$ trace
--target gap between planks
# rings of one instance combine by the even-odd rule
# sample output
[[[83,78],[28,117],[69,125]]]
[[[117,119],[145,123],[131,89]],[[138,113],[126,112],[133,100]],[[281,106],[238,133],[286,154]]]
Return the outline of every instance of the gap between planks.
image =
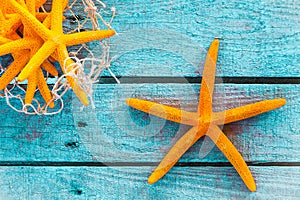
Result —
[[[286,77],[216,77],[215,83],[218,84],[268,84],[272,85],[273,84],[300,84],[300,78],[294,77],[284,78]],[[120,80],[121,84],[155,84],[159,83],[172,84],[172,83],[179,84],[194,84],[201,83],[202,77],[152,77],[148,76],[142,77],[117,76],[117,79]],[[101,78],[94,84],[117,84],[116,80],[112,77],[106,76]],[[55,82],[56,78],[49,78],[47,81],[48,85],[52,86]],[[25,85],[28,83],[26,82],[22,83],[19,85]]]
[[[99,167],[145,167],[156,166],[160,163],[156,162],[104,162],[106,163],[100,162],[60,162],[38,161],[31,161],[27,162],[21,161],[6,161],[4,162],[0,162],[0,167],[3,166],[15,166],[13,167],[20,166],[43,167]],[[174,166],[187,167],[226,167],[233,166],[228,162],[214,162],[216,163],[208,162],[179,162]],[[264,162],[266,163],[258,162],[246,162],[248,166],[274,166],[295,167],[300,166],[300,162]]]
[[[216,84],[300,84],[300,78],[294,77],[285,78],[283,77],[216,77]],[[153,84],[160,83],[164,83],[168,84],[169,83],[188,84],[201,83],[202,78],[200,77],[152,77],[148,76],[142,77],[131,77],[123,76],[125,77],[118,76],[117,78],[120,80],[121,84],[134,84],[155,83]],[[114,78],[110,77],[103,77],[97,82],[100,84],[116,84],[116,80]]]

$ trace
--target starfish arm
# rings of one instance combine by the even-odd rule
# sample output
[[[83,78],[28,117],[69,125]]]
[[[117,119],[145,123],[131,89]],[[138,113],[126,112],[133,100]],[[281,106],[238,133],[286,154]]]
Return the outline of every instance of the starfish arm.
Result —
[[[49,15],[50,17],[49,13],[37,12],[36,14],[36,18],[41,22],[43,22]]]
[[[8,6],[4,4],[7,4],[7,1],[6,0],[2,3],[2,7],[0,7],[1,10],[3,6],[4,9],[6,7],[6,12],[9,13],[15,13],[15,10],[13,8],[7,7]],[[35,3],[35,8],[38,9],[48,0],[36,0]],[[19,2],[24,5],[24,1],[18,1],[20,0],[16,1]]]
[[[51,14],[47,16],[43,22],[43,24],[46,28],[50,29],[51,27]]]
[[[49,13],[48,15],[43,21],[43,25],[49,29],[51,28],[51,23],[55,23],[54,25],[56,28],[54,29],[62,30],[58,33],[62,34],[63,33],[62,26],[63,28],[62,23],[56,23],[55,22],[54,18],[56,18],[57,18],[57,14],[56,16],[53,12],[53,11],[57,12],[57,8],[55,9],[52,8],[52,11],[49,16]],[[68,4],[68,0],[64,0],[63,5],[61,8],[61,13],[63,12],[63,8],[67,7]],[[62,14],[62,21],[66,19],[65,18]],[[57,28],[60,24],[61,28]],[[53,15],[54,17],[53,20],[51,16],[52,16]],[[60,16],[61,14],[58,15]],[[59,18],[60,18],[59,16],[58,19]]]
[[[24,26],[23,29],[23,38],[38,38],[34,32],[32,32],[32,28],[29,26],[31,25],[26,22],[28,21],[22,20],[23,26]],[[35,0],[27,0],[26,3],[26,7],[29,12],[34,16],[36,16],[35,4]],[[34,49],[34,51],[31,51],[31,56],[32,56],[36,53],[38,49],[37,46],[39,46],[38,44]]]
[[[216,145],[222,152],[234,167],[238,173],[249,190],[253,192],[256,191],[256,185],[251,173],[247,165],[241,155],[234,146],[231,142],[225,135],[217,126],[213,125],[214,126],[210,126],[208,131],[205,135],[209,136]]]
[[[16,31],[22,24],[21,20],[19,16],[20,15],[14,14],[12,18],[11,16],[11,19],[7,21],[8,26],[6,26],[11,28],[8,28],[8,32],[7,35],[11,35],[16,33]]]
[[[193,126],[198,124],[198,117],[197,113],[188,112],[186,111],[156,103],[144,100],[137,99],[133,98],[128,98],[127,100],[126,98],[126,103],[130,106],[138,110],[157,116],[161,118],[164,118],[168,120],[183,124],[191,125]]]
[[[36,1],[34,0],[26,0],[26,4],[27,8],[28,11],[35,16],[36,10]]]
[[[53,76],[58,76],[58,72],[56,68],[47,60],[46,60],[41,64],[43,65],[41,65],[43,69]]]
[[[64,0],[53,0],[52,2],[51,19],[51,30],[59,34],[62,34],[63,32],[63,27],[62,23],[63,13],[62,14],[63,8],[63,4]]]
[[[36,0],[35,3],[35,8],[38,9],[43,6],[46,2],[48,0]]]
[[[99,40],[113,36],[115,33],[115,31],[111,30],[99,30],[95,31],[92,31],[82,32],[65,35],[64,34],[63,39],[65,42],[66,46],[69,46],[81,44],[95,40]]]
[[[0,90],[3,90],[15,77],[24,67],[28,61],[29,59],[29,52],[26,52],[26,50],[23,54],[18,56],[14,56],[14,60],[13,62],[8,68],[5,72],[0,78]]]
[[[5,14],[13,13],[13,10],[8,7],[8,2],[6,1],[2,1],[0,5],[0,10],[2,10],[4,15],[5,16],[7,15]]]
[[[39,36],[45,40],[46,40],[51,37],[51,31],[46,28],[42,23],[26,9],[24,8],[14,0],[7,0],[7,1],[13,10],[22,16],[22,20],[23,18]]]
[[[1,45],[11,42],[12,40],[5,37],[0,36],[0,45]]]
[[[151,175],[148,180],[148,183],[151,184],[155,183],[157,181],[165,175],[177,162],[182,156],[195,142],[199,140],[200,137],[204,135],[205,131],[206,133],[205,127],[199,127],[195,126],[182,136],[171,149]]]
[[[73,69],[68,69],[71,68],[69,67],[74,65],[74,63],[69,57],[68,52],[65,46],[60,44],[56,52],[54,53],[61,66],[63,73],[67,74],[68,73]],[[70,76],[66,76],[67,80],[74,92],[83,105],[87,106],[89,105],[89,101],[87,95],[74,78]]]
[[[53,62],[53,63],[57,61],[56,57],[57,59],[57,57],[52,56],[56,53],[55,52],[47,59],[52,62]]]
[[[31,104],[35,94],[38,82],[38,71],[36,70],[32,72],[34,73],[30,73],[30,75],[28,75],[28,81],[26,93],[25,98],[25,104]],[[25,20],[24,23],[24,28],[23,33],[24,37],[28,37],[33,36],[35,35],[31,32],[31,29],[27,22]],[[27,0],[26,4],[27,8],[30,12],[32,14],[35,16],[35,0]],[[34,57],[32,56],[37,53],[39,45],[34,45],[33,49],[32,47],[30,53],[30,57]]]
[[[18,34],[17,36],[16,30],[20,28],[22,25],[21,19],[20,19],[19,15],[15,14],[9,14],[5,20],[6,21],[0,20],[0,35],[3,37],[9,38],[10,39],[17,40],[21,38]]]
[[[278,98],[280,99],[267,100],[243,106],[236,108],[235,108],[221,112],[217,112],[213,114],[213,119],[215,123],[220,124],[225,124],[253,117],[260,114],[273,110],[282,106],[286,104],[286,100],[284,99]]]
[[[34,97],[35,91],[36,93],[37,81],[37,73],[35,72],[36,73],[32,73],[28,78],[28,82],[26,91],[25,100],[25,104],[31,104]]]
[[[1,6],[0,8],[0,22],[4,22],[6,20],[5,15],[2,10],[3,10]]]
[[[45,18],[40,20],[41,21],[43,21],[43,25],[47,28],[50,29],[51,27],[51,15],[47,14],[47,18],[46,16]],[[63,15],[63,20],[65,20],[65,18]],[[38,19],[38,14],[37,17]]]
[[[214,85],[216,68],[217,58],[218,54],[219,40],[215,39],[211,44],[206,57],[202,79],[200,93],[198,109],[198,113],[202,116],[210,116],[212,112],[212,98],[214,89]]]
[[[50,40],[46,42],[43,45],[33,57],[32,57],[28,63],[21,72],[18,77],[18,81],[22,82],[23,81],[34,71],[36,71],[45,60],[55,51],[56,47],[56,44],[52,41]]]
[[[16,0],[17,4],[18,3],[25,8],[26,8],[26,6],[25,1],[27,0]]]
[[[34,40],[26,39],[20,39],[18,40],[12,41],[8,43],[6,43],[0,46],[0,56],[1,56],[12,53],[22,50],[29,49],[35,42]]]
[[[39,88],[40,93],[44,99],[47,104],[49,104],[49,106],[50,108],[54,108],[54,102],[52,97],[51,92],[49,89],[46,81],[41,70],[39,68],[37,74],[38,75],[37,80],[38,90]]]
[[[12,40],[17,40],[21,38],[15,31],[14,33],[8,34],[7,37],[8,38]]]

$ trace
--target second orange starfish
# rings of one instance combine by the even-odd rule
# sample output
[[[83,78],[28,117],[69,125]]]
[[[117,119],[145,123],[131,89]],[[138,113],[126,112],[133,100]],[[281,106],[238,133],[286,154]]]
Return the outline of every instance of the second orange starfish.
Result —
[[[168,120],[193,126],[192,128],[179,139],[151,175],[148,180],[151,185],[164,176],[176,163],[189,148],[204,135],[208,136],[223,153],[234,167],[250,191],[256,191],[256,184],[248,167],[241,155],[230,141],[218,126],[252,117],[277,108],[282,106],[286,103],[286,99],[281,99],[267,100],[243,106],[220,112],[212,112],[212,97],[214,85],[219,42],[216,38],[210,46],[206,59],[201,85],[199,103],[197,112],[190,112],[144,100],[130,98],[126,100],[128,105],[134,108]]]

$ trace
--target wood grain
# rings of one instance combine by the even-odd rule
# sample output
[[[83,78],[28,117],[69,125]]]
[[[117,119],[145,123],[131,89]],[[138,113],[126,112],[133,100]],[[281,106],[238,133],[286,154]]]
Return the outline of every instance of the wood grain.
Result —
[[[94,110],[90,108],[80,111],[81,105],[69,94],[65,97],[70,100],[61,114],[54,116],[32,116],[20,115],[9,108],[3,99],[0,100],[0,106],[2,111],[0,129],[1,161],[28,161],[87,162],[158,162],[181,135],[187,131],[189,127],[163,120],[143,113],[130,108],[125,104],[125,99],[130,97],[146,99],[194,112],[197,108],[199,92],[199,84],[166,84],[112,85],[95,85],[95,92],[94,99],[96,108]],[[238,85],[227,84],[216,86],[214,97],[214,110],[222,110],[266,99],[279,98],[287,98],[287,105],[281,108],[259,116],[225,126],[223,129],[247,162],[300,162],[300,148],[298,143],[300,135],[298,122],[299,116],[300,87],[296,85]],[[196,143],[182,158],[180,162],[228,162],[219,150],[213,147],[209,139],[205,139]]]
[[[172,0],[161,1],[129,0],[108,1],[108,7],[115,6],[117,10],[117,16],[112,27],[120,33],[111,40],[112,71],[118,76],[140,79],[146,77],[162,79],[164,77],[174,78],[183,84],[147,84],[95,85],[94,99],[96,108],[80,111],[80,105],[70,91],[65,97],[66,104],[63,112],[55,116],[28,116],[14,112],[6,105],[5,100],[0,98],[0,179],[0,199],[177,199],[299,199],[300,195],[300,148],[299,144],[300,138],[300,88],[298,84],[280,84],[283,77],[286,83],[292,83],[300,78],[300,42],[299,38],[300,30],[300,0],[210,1],[198,0],[194,1]],[[147,178],[172,145],[189,127],[166,121],[129,108],[125,103],[125,99],[130,97],[141,98],[192,111],[197,110],[199,84],[188,84],[186,77],[201,77],[205,58],[209,44],[216,37],[220,38],[219,59],[217,65],[217,76],[227,78],[237,78],[235,82],[243,83],[243,77],[260,78],[262,83],[267,83],[269,79],[278,84],[221,84],[222,80],[218,78],[214,96],[214,110],[227,109],[266,99],[279,98],[286,98],[288,103],[284,107],[256,117],[221,127],[248,163],[257,185],[257,193],[249,192],[234,169],[226,164],[228,161],[216,147],[212,146],[210,140],[205,138],[195,144],[181,159],[179,165],[173,168],[163,179],[153,186],[147,185]],[[72,30],[77,24],[67,11],[64,31]],[[101,50],[99,43],[88,43],[95,55],[99,56]],[[76,6],[72,9],[82,21],[85,14],[81,6]],[[4,68],[11,61],[10,56],[0,57],[0,63]],[[111,76],[106,70],[102,76]],[[109,19],[110,15],[104,14],[105,19]],[[83,29],[90,29],[89,23]],[[87,54],[83,51],[81,57]]]
[[[282,198],[287,199],[297,199],[300,195],[300,167],[250,167],[257,183],[257,192],[253,193],[249,192],[234,170],[230,167],[175,167],[162,180],[151,186],[147,184],[147,177],[153,169],[150,167],[101,167],[99,168],[89,167],[0,167],[0,175],[1,179],[0,183],[1,191],[0,197],[10,200],[23,199],[98,199],[195,199],[278,199]]]
[[[300,32],[299,19],[300,2],[293,0],[280,0],[276,1],[266,0],[262,1],[258,0],[250,1],[245,0],[234,2],[229,0],[219,1],[207,1],[203,0],[189,1],[180,0],[152,1],[137,0],[133,1],[125,0],[116,0],[108,2],[108,8],[113,5],[117,10],[117,15],[112,27],[120,34],[112,38],[111,56],[116,57],[112,64],[112,71],[119,76],[186,76],[197,77],[201,75],[203,64],[208,47],[213,38],[217,37],[221,39],[217,75],[227,77],[300,77],[300,56],[298,48],[300,44],[299,36]],[[76,24],[70,16],[65,23],[66,30],[73,29]],[[73,9],[83,21],[85,15],[82,11],[82,7],[78,6]],[[99,43],[94,43],[89,46],[95,53],[101,49]],[[109,15],[105,15],[105,19],[109,19]],[[88,23],[84,28],[89,29]]]

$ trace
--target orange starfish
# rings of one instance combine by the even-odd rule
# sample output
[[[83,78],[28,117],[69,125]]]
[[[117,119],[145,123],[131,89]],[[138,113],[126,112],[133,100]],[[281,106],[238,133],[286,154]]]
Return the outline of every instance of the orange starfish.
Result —
[[[20,39],[20,37],[16,32],[16,31],[22,24],[21,19],[22,18],[7,6],[7,1],[4,1],[0,6],[0,38],[15,39]],[[36,13],[36,16],[38,20],[43,21],[50,14],[46,13]],[[46,1],[47,0],[39,0],[35,2],[35,9],[37,9],[41,7]],[[23,3],[25,6],[25,2],[20,2]],[[8,41],[9,40],[5,41],[8,42]]]
[[[37,87],[38,87],[39,90],[46,103],[48,104],[50,108],[54,108],[54,101],[52,101],[52,97],[51,92],[48,87],[42,71],[39,67],[33,73],[29,75],[28,80],[27,88],[25,98],[25,104],[31,104]],[[32,57],[36,54],[38,50],[42,45],[42,39],[37,40],[39,37],[30,29],[26,21],[22,23],[26,26],[24,26],[23,34],[24,38],[29,37],[36,38],[37,42],[37,43],[30,48],[30,57]],[[23,4],[23,7],[27,7],[28,11],[33,15],[36,16],[36,4],[35,0],[27,0],[25,4],[27,5]],[[41,64],[47,63],[46,60]],[[55,69],[51,63],[49,63],[52,67]]]
[[[200,94],[200,100],[197,112],[188,112],[175,108],[143,100],[130,98],[126,100],[127,104],[132,107],[147,113],[172,121],[193,126],[190,130],[178,140],[151,175],[148,180],[151,185],[164,176],[176,163],[189,148],[204,135],[208,136],[224,154],[234,167],[250,191],[256,191],[256,185],[254,180],[248,167],[240,154],[230,141],[221,130],[218,126],[252,117],[257,115],[274,109],[282,106],[286,103],[286,99],[281,99],[267,100],[220,112],[212,112],[212,97],[214,85],[219,42],[216,38],[210,46],[206,59],[202,80]]]
[[[3,90],[14,78],[24,67],[30,58],[28,56],[32,57],[36,53],[38,49],[42,44],[42,39],[39,40],[39,43],[35,41],[31,44],[30,51],[23,50],[13,53],[14,61],[0,78],[0,90]],[[50,100],[52,100],[52,96],[50,91],[45,80],[41,69],[39,69],[28,77],[28,82],[25,99],[25,104],[31,104],[34,97],[36,91],[36,87],[38,87],[41,94],[50,108],[54,108],[54,102]],[[5,14],[15,19],[15,21],[7,22],[3,23],[1,29],[1,34],[2,38],[7,38],[3,43],[13,42],[8,38],[15,39],[21,39],[15,32],[22,23],[26,25],[26,22],[22,22],[21,18],[18,14],[14,14],[12,11],[8,11],[12,14]],[[26,5],[24,1],[20,2],[23,7],[28,9],[35,17],[36,15],[36,9],[40,7],[45,0],[40,1],[30,0],[26,0]],[[52,64],[47,61],[43,61],[42,68],[44,69],[52,75],[57,76],[58,72]],[[23,29],[23,39],[33,37],[39,38],[25,25],[22,29]],[[48,14],[41,19],[43,20],[50,19],[50,15]],[[2,10],[6,12],[6,5],[2,6]],[[11,35],[16,35],[16,37],[11,37]]]
[[[0,55],[4,55],[9,53],[13,53],[21,50],[30,49],[33,44],[39,43],[41,37],[43,43],[35,54],[31,58],[19,75],[18,77],[18,81],[23,81],[28,78],[30,74],[34,73],[40,67],[43,62],[51,56],[54,56],[59,62],[64,73],[66,74],[73,70],[69,65],[73,65],[73,61],[69,57],[68,52],[66,47],[69,46],[80,44],[91,41],[107,38],[115,34],[114,30],[104,30],[92,31],[70,34],[64,34],[62,25],[63,15],[62,13],[64,6],[67,2],[66,0],[53,0],[52,5],[50,25],[50,29],[43,24],[24,7],[14,0],[7,0],[7,7],[13,10],[21,16],[22,21],[39,36],[39,38],[33,37],[28,37],[13,41],[0,46]],[[67,76],[67,80],[75,93],[83,104],[84,105],[88,105],[88,99],[86,94],[76,81],[71,76]]]
[[[18,74],[24,67],[29,60],[29,55],[30,51],[26,50],[22,50],[22,51],[14,53],[13,54],[14,61],[11,65],[7,67],[7,69],[4,74],[0,77],[0,90],[3,90]],[[8,26],[3,26],[6,24],[0,24],[0,29],[2,33],[1,35],[0,33],[0,45],[7,43],[12,42],[14,38],[9,39],[6,34],[7,30],[11,30],[12,24],[8,23]],[[52,64],[46,60],[45,60],[43,64],[42,63],[42,68],[54,76],[58,76],[58,72]],[[16,33],[12,33],[14,34],[10,34],[15,36],[15,38],[20,39],[20,38]],[[50,19],[50,15],[47,14],[47,17],[45,17],[46,21],[42,24],[44,24],[49,17]]]
[[[33,36],[32,30],[29,30],[28,26],[23,27],[22,21],[20,16],[7,8],[7,2],[5,1],[2,5],[0,13],[2,22],[0,25],[0,44],[8,43],[21,38],[16,32],[16,30],[21,28],[24,37]],[[26,50],[22,50],[17,52],[13,54],[14,61],[0,78],[0,90],[3,90],[14,78],[24,67],[31,57],[35,54],[38,49],[36,44],[32,42],[31,51]],[[28,77],[28,82],[25,99],[25,104],[31,104],[33,98],[36,91],[37,86],[42,96],[52,109],[54,106],[54,102],[51,102],[52,98],[51,93],[44,78],[42,71],[38,68],[38,72],[33,74]],[[36,13],[36,10],[44,4],[46,0],[26,0],[26,5],[24,1],[19,1],[22,6],[30,11],[38,20],[42,21],[46,19],[49,21],[50,17],[49,13]],[[44,61],[41,67],[55,77],[59,74],[53,65],[47,61]]]

